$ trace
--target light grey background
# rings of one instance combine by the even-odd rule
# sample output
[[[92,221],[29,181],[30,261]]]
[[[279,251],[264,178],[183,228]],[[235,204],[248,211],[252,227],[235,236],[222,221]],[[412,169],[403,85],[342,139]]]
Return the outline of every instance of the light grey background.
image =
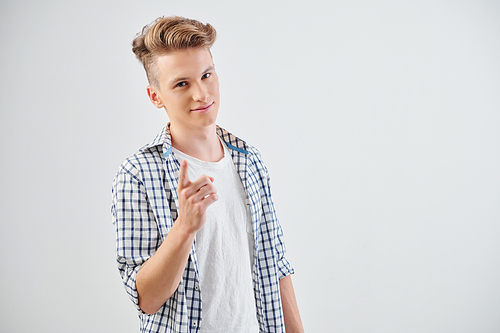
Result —
[[[222,104],[218,123],[259,148],[271,172],[276,205],[285,233],[289,259],[297,270],[293,279],[305,328],[309,332],[500,332],[500,2],[483,0],[469,1],[222,1],[21,1],[0,1],[0,109],[1,166],[0,237],[0,332],[138,332],[138,321],[133,307],[126,297],[114,261],[114,231],[110,214],[111,181],[121,161],[155,136],[168,120],[164,112],[153,107],[146,96],[146,77],[129,48],[132,38],[143,26],[159,16],[177,14],[212,23],[219,33],[213,52],[221,84]]]

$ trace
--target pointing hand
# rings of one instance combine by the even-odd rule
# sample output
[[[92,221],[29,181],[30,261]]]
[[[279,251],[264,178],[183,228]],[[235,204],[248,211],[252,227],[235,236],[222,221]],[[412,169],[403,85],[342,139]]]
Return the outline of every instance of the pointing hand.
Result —
[[[175,223],[183,224],[182,225],[188,233],[195,233],[202,228],[206,220],[206,211],[209,206],[219,199],[218,197],[216,189],[213,184],[214,180],[213,178],[205,175],[200,176],[196,181],[190,182],[188,174],[188,163],[186,160],[182,160],[180,165],[178,186],[177,190],[179,201],[179,216]]]

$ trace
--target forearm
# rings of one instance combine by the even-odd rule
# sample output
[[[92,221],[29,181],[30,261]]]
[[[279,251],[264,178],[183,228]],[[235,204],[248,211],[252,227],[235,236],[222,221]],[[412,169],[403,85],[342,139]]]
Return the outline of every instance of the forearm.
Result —
[[[213,182],[213,178],[203,175],[193,182],[188,179],[188,163],[184,159],[180,165],[177,191],[179,199],[179,216],[163,242],[154,255],[146,261],[137,274],[136,279],[136,285],[139,301],[139,307],[146,313],[156,313],[163,304],[170,298],[177,288],[182,277],[196,233],[202,228],[206,220],[206,209],[218,199]]]
[[[161,306],[170,298],[177,288],[182,277],[195,235],[195,233],[187,232],[181,227],[179,223],[174,224],[164,241],[153,256],[146,261],[137,274],[136,280],[136,284],[139,300],[139,306],[144,312],[149,314],[156,313]]]
[[[280,292],[282,304],[284,318],[285,324],[285,329],[287,333],[303,333],[304,331],[300,316],[299,310],[297,304],[293,287],[292,281],[290,276],[286,276],[279,281],[280,285]]]

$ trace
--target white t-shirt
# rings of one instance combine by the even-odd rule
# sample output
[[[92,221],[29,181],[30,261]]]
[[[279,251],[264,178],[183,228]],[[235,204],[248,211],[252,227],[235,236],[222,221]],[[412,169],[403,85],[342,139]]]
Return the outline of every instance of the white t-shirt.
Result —
[[[184,159],[188,161],[189,166],[188,171],[189,177],[192,182],[204,174],[213,177],[219,200],[208,207],[206,224],[197,233],[195,242],[199,272],[202,303],[202,320],[200,327],[203,333],[237,332],[246,333],[258,333],[259,329],[252,279],[253,256],[254,250],[253,230],[249,206],[244,188],[231,157],[230,151],[222,140],[224,150],[224,158],[218,162],[204,162],[172,148],[175,155],[179,162]]]

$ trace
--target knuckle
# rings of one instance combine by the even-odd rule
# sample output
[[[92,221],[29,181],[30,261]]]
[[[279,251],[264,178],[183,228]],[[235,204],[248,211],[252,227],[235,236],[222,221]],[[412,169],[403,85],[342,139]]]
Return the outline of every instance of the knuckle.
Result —
[[[188,198],[188,189],[184,189],[186,188],[182,189],[181,188],[179,195],[183,198],[185,199]]]

